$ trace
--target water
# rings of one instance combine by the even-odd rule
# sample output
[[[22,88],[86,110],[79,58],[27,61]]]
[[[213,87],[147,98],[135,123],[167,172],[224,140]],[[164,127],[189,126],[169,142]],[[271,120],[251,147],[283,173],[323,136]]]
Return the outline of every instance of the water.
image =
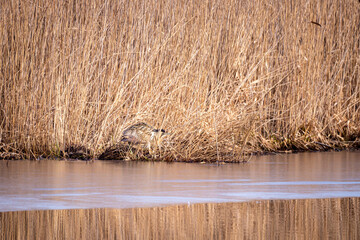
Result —
[[[267,239],[360,239],[360,198],[332,198],[330,199],[273,200],[233,203],[213,203],[169,206],[165,207],[125,209],[88,209],[42,210],[11,212],[0,212],[0,239]]]
[[[307,153],[253,157],[248,164],[228,164],[222,165],[210,164],[131,162],[95,161],[90,163],[78,161],[74,162],[68,161],[47,160],[35,161],[0,161],[0,212],[9,211],[53,209],[104,208],[121,208],[150,207],[174,204],[181,204],[235,202],[256,200],[360,197],[360,152],[341,152]]]

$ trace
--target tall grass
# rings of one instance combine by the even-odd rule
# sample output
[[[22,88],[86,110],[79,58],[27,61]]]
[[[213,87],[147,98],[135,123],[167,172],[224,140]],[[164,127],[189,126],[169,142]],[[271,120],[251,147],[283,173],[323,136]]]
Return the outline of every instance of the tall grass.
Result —
[[[81,1],[20,1],[11,0],[0,3],[0,139],[2,151],[15,151],[31,156],[55,154],[70,144],[83,145],[97,154],[106,147],[119,141],[122,130],[133,123],[143,121],[173,133],[172,145],[168,149],[167,157],[174,160],[237,159],[244,153],[285,150],[300,150],[358,146],[360,135],[360,82],[359,78],[360,58],[360,4],[356,1],[271,0],[266,2],[257,0],[177,1],[168,0],[116,1],[85,0]]]

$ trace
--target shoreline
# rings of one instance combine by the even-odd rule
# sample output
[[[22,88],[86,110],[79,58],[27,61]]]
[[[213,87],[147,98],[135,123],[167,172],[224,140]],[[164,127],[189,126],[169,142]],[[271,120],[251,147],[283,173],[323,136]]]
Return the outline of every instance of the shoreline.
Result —
[[[83,147],[77,148],[81,151],[76,151],[72,153],[71,157],[65,153],[61,153],[62,156],[58,156],[52,155],[47,156],[43,154],[37,155],[39,156],[34,155],[29,157],[22,157],[26,154],[24,154],[13,152],[0,152],[0,160],[8,161],[15,160],[36,160],[36,161],[45,159],[49,160],[56,159],[54,160],[87,161],[97,160],[104,161],[135,161],[168,162],[175,162],[198,163],[214,163],[218,162],[227,163],[245,163],[249,161],[253,156],[261,156],[283,154],[288,154],[320,152],[330,152],[353,151],[360,151],[360,142],[355,141],[353,144],[356,147],[329,148],[320,150],[308,150],[304,149],[296,150],[291,149],[289,150],[267,151],[258,151],[242,154],[243,158],[240,160],[232,160],[224,159],[220,160],[214,159],[211,160],[207,159],[204,161],[200,159],[196,160],[187,160],[167,159],[146,157],[146,155],[142,155],[137,159],[124,159],[123,154],[120,159],[116,157],[114,158],[103,159],[96,157],[90,155],[84,152]],[[126,152],[122,153],[126,155]]]

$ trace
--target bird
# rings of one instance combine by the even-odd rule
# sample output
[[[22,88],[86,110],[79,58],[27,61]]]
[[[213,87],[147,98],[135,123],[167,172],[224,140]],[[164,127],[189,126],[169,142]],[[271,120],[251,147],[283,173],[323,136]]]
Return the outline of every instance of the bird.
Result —
[[[155,145],[159,146],[163,137],[164,136],[169,134],[163,129],[156,129],[149,125],[143,122],[141,122],[130,126],[123,131],[121,139],[121,142],[126,142],[132,145],[146,145],[149,151],[151,150],[151,146]]]

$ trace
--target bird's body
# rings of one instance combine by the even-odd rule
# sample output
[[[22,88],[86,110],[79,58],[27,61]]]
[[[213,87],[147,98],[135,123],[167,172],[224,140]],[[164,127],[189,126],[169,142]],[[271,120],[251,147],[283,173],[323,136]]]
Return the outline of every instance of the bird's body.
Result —
[[[146,144],[150,151],[150,149],[151,145],[158,144],[162,136],[168,134],[162,129],[156,129],[152,127],[147,124],[142,122],[143,123],[139,123],[132,125],[123,131],[121,142],[127,142],[131,144],[137,145],[139,144],[144,145]]]

